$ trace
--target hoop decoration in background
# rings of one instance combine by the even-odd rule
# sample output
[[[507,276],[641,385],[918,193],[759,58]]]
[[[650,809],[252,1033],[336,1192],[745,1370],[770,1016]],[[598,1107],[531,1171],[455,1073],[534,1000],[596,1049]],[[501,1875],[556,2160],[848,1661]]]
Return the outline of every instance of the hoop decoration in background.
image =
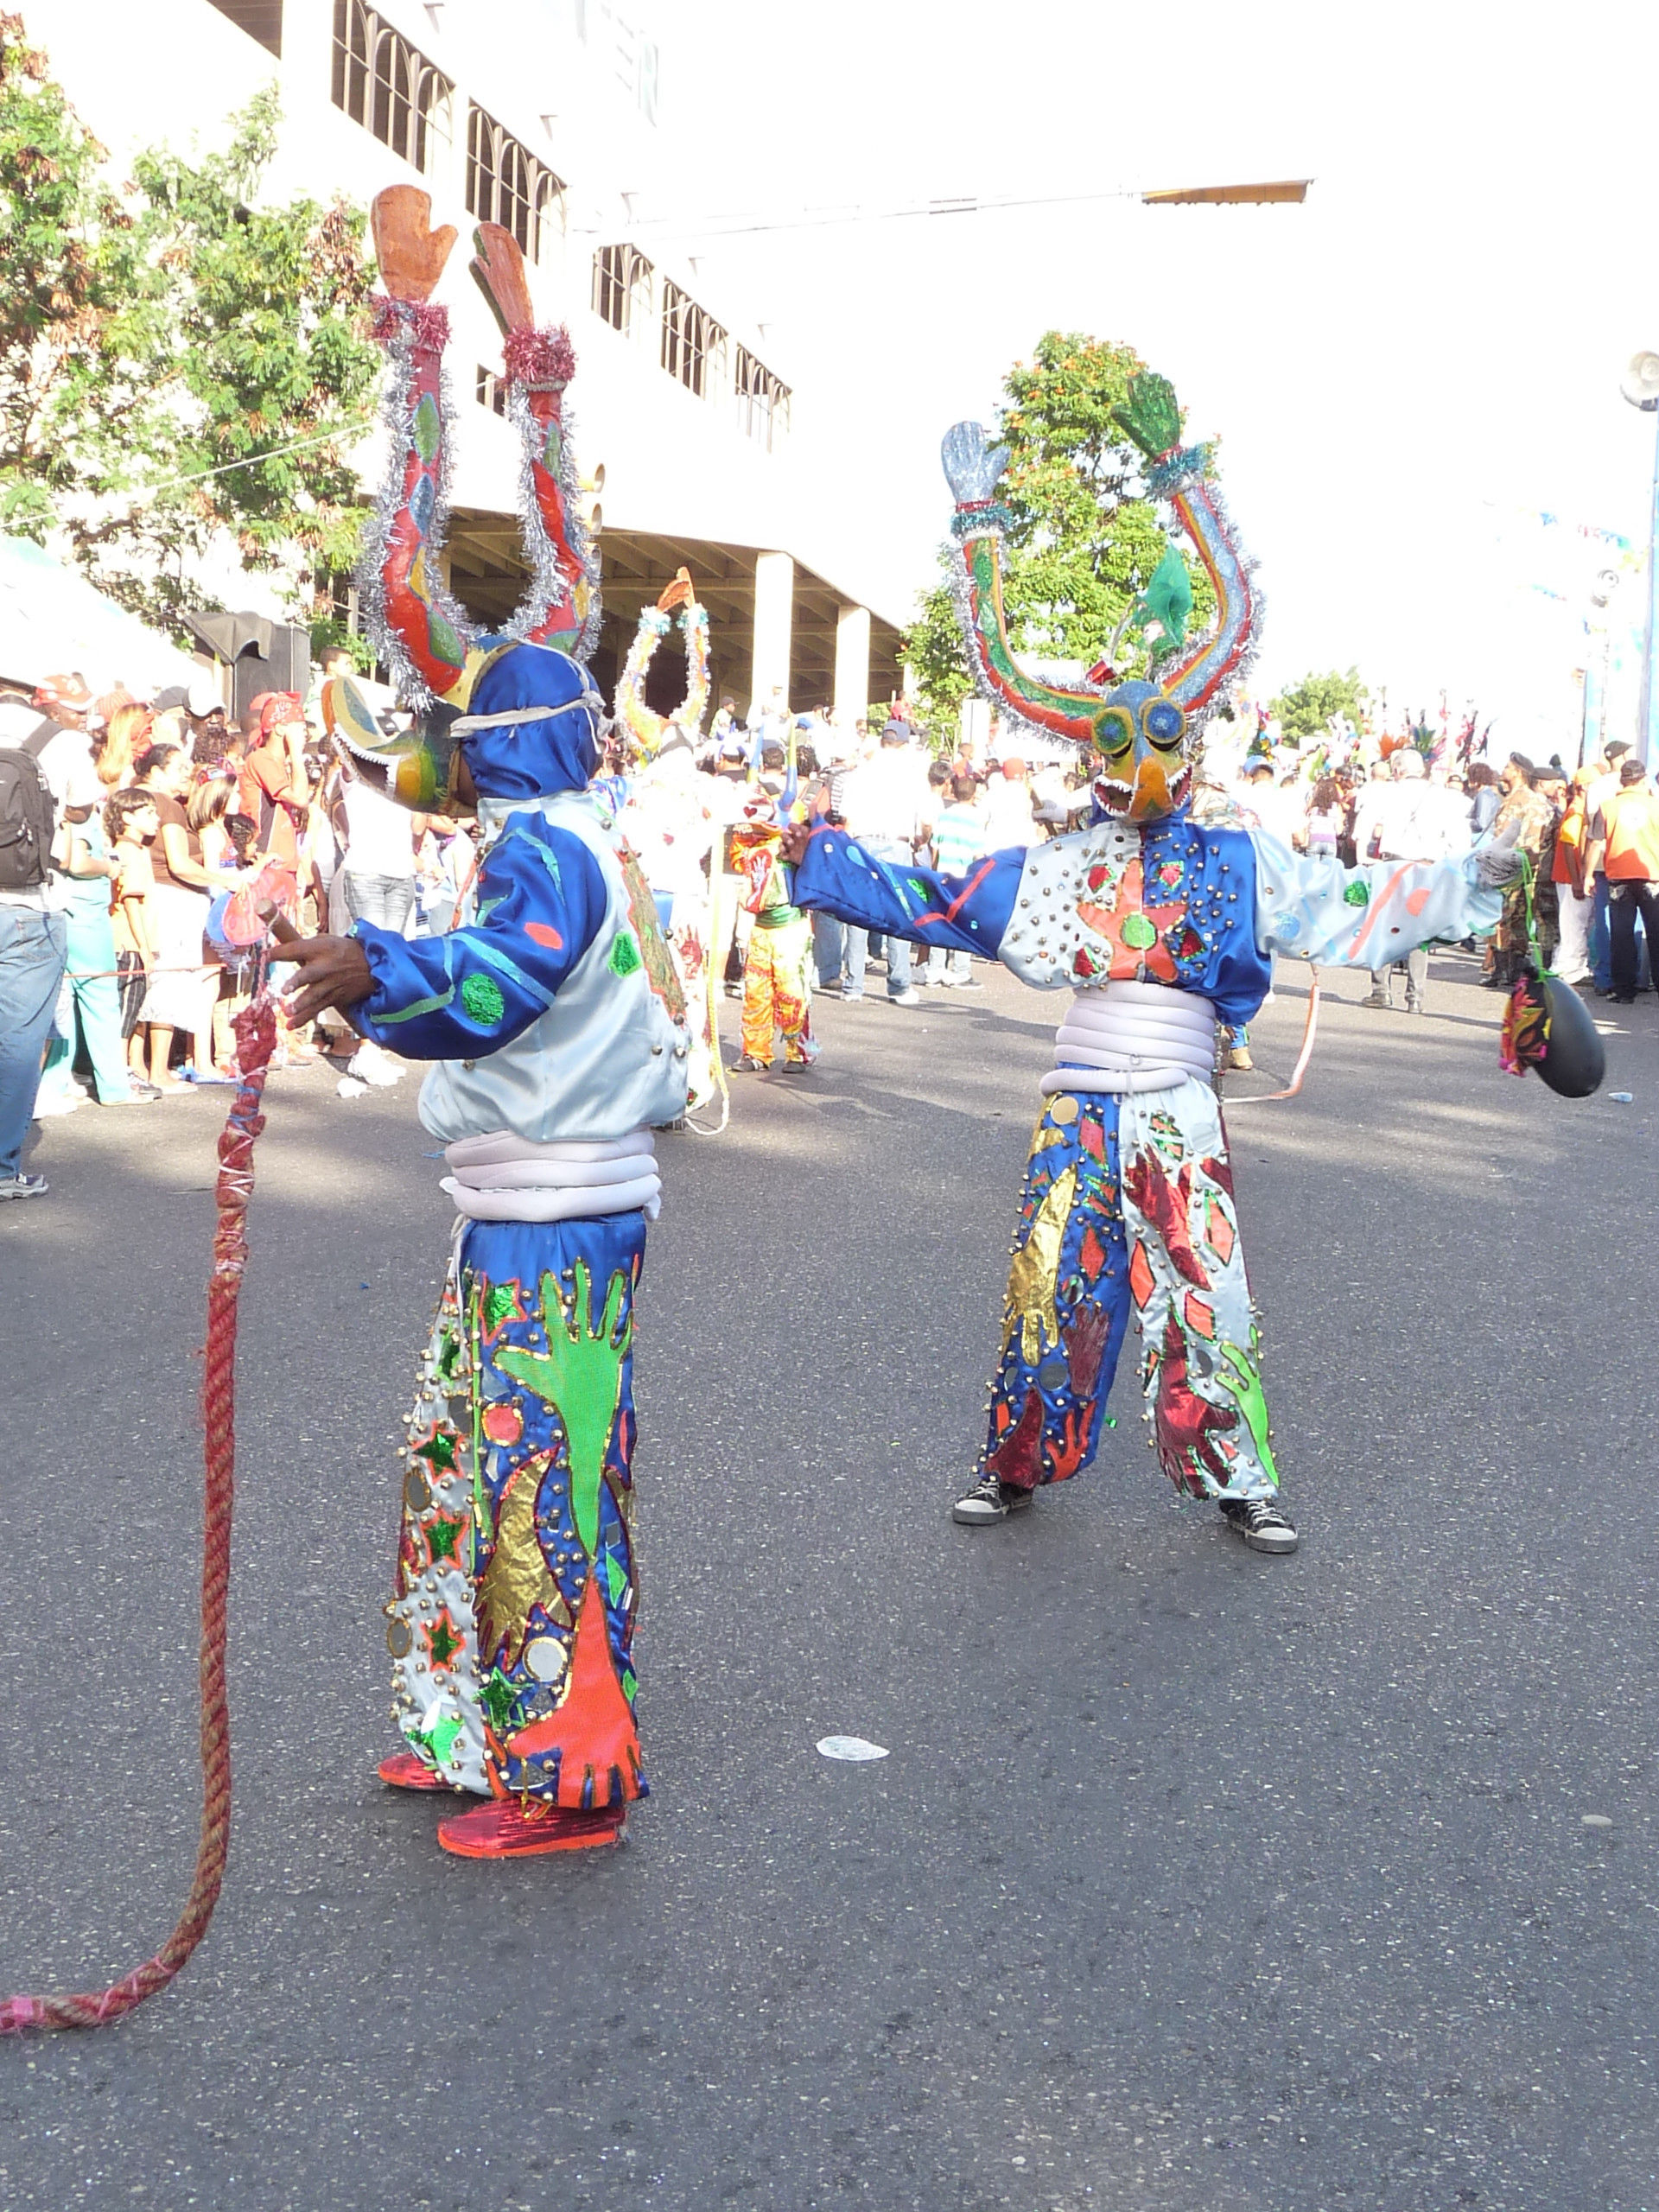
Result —
[[[636,632],[615,690],[616,716],[627,734],[636,760],[651,760],[661,747],[671,723],[678,727],[694,746],[699,738],[710,690],[709,631],[707,612],[696,600],[689,570],[682,567],[655,603],[642,610]],[[672,627],[677,608],[684,639],[686,657],[686,691],[683,702],[671,716],[658,715],[645,703],[645,676],[658,646]]]

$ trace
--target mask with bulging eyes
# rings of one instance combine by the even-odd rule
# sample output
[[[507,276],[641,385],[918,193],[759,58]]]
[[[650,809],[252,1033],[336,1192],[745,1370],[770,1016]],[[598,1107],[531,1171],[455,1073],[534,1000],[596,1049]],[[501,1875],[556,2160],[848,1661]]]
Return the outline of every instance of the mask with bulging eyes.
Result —
[[[1185,803],[1191,790],[1191,765],[1185,755],[1186,717],[1176,702],[1154,683],[1137,679],[1122,683],[1112,690],[1098,719],[1092,786],[1096,802],[1104,811],[1138,823],[1150,823],[1173,814]]]

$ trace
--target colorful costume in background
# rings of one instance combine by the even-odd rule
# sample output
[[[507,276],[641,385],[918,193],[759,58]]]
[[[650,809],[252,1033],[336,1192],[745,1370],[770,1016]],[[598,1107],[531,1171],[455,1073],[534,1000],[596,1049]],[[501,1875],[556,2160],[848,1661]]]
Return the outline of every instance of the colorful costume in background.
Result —
[[[616,690],[616,719],[627,735],[632,757],[620,825],[655,894],[669,950],[684,998],[692,1041],[689,1068],[688,1104],[693,1112],[713,1101],[718,1088],[715,987],[709,960],[715,929],[712,849],[717,833],[701,791],[695,751],[709,694],[709,622],[683,567],[655,604],[645,608]],[[645,702],[645,678],[657,649],[674,625],[677,607],[686,648],[686,696],[671,717],[658,715]]]
[[[391,1780],[451,1785],[496,1801],[440,1831],[447,1848],[486,1857],[607,1840],[645,1786],[633,1718],[632,1306],[658,1191],[651,1128],[684,1114],[689,1035],[650,891],[586,788],[597,766],[601,705],[578,658],[598,619],[592,566],[570,518],[560,394],[574,366],[565,334],[508,324],[509,411],[526,440],[527,532],[538,582],[507,639],[478,634],[435,586],[448,412],[441,374],[442,317],[423,299],[381,302],[378,323],[396,369],[386,406],[397,470],[361,581],[385,623],[376,641],[410,696],[458,709],[390,743],[353,718],[349,691],[335,704],[335,734],[358,768],[416,804],[436,801],[457,747],[476,786],[483,849],[470,918],[443,937],[414,940],[359,922],[376,988],[353,1013],[365,1037],[434,1064],[420,1094],[423,1125],[444,1143],[459,1222],[449,1273],[422,1372],[406,1452],[403,1531],[388,1633],[400,1724],[412,1756],[382,1770]],[[424,194],[404,193],[376,202],[377,244],[390,283],[411,251],[387,226],[424,217]],[[512,315],[516,248],[486,229],[475,271]]]
[[[748,887],[741,905],[754,919],[745,960],[741,1017],[742,1064],[770,1067],[777,1039],[781,1035],[786,1068],[806,1068],[817,1062],[821,1047],[811,1033],[809,963],[811,955],[810,927],[804,912],[790,900],[786,872],[779,858],[782,827],[778,810],[766,802],[755,802],[729,832],[733,866]]]
[[[1420,942],[1490,928],[1500,903],[1471,862],[1343,870],[1333,860],[1301,858],[1266,832],[1199,825],[1189,814],[1190,745],[1210,704],[1248,665],[1261,612],[1249,569],[1211,482],[1208,449],[1181,448],[1175,396],[1161,378],[1140,377],[1117,419],[1146,455],[1147,494],[1165,503],[1208,575],[1219,609],[1215,630],[1193,645],[1184,635],[1191,595],[1175,588],[1168,551],[1141,602],[1154,679],[1064,688],[1025,676],[1004,627],[996,485],[1007,454],[988,450],[978,425],[959,424],[944,440],[944,468],[957,496],[957,596],[976,677],[1005,721],[1084,748],[1095,769],[1089,826],[1027,850],[991,853],[957,876],[873,861],[843,830],[816,829],[795,877],[797,901],[922,944],[994,956],[1034,988],[1072,993],[1058,1031],[1020,1209],[987,1436],[974,1484],[956,1510],[963,1521],[999,1519],[1093,1456],[1130,1312],[1141,1328],[1142,1382],[1158,1459],[1177,1491],[1222,1500],[1233,1525],[1263,1549],[1292,1549],[1296,1535],[1270,1504],[1277,1483],[1224,1125],[1212,1084],[1217,1022],[1237,1031],[1266,995],[1274,953],[1365,968]]]

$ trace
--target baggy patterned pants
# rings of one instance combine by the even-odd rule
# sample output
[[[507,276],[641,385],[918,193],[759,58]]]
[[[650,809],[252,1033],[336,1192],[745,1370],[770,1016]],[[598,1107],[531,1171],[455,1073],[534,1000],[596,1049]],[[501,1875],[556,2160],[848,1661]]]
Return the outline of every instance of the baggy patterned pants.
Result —
[[[592,1809],[645,1795],[634,1719],[633,1634],[638,1602],[632,1542],[632,1312],[645,1250],[645,1217],[635,1212],[545,1224],[469,1222],[461,1237],[420,1373],[407,1446],[402,1533],[387,1639],[394,1666],[395,1714],[410,1746],[443,1778],[463,1789]]]
[[[807,966],[811,945],[810,924],[803,915],[790,922],[770,927],[757,920],[750,938],[745,969],[741,1021],[742,1050],[745,1055],[769,1065],[772,1058],[775,1033],[781,1032],[788,1064],[808,1066],[817,1058],[820,1048],[811,1035]]]
[[[1070,1478],[1093,1457],[1131,1309],[1141,1332],[1141,1377],[1159,1460],[1178,1491],[1209,1497],[1271,1497],[1277,1485],[1257,1359],[1258,1342],[1236,1219],[1224,1133],[1213,1089],[1191,1077],[1171,1089],[1128,1095],[1063,1093],[1052,1097],[1033,1133],[1005,1307],[1003,1341],[982,1468],[1025,1489]]]

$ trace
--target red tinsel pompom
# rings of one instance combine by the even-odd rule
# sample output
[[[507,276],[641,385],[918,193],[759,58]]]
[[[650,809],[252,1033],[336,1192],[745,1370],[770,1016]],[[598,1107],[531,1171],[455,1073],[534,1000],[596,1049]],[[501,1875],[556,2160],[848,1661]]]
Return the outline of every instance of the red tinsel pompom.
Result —
[[[438,303],[397,301],[378,293],[372,297],[372,334],[376,342],[386,346],[404,333],[409,334],[416,350],[442,352],[450,336],[448,308]]]
[[[513,329],[507,334],[503,350],[509,380],[531,386],[563,389],[573,378],[576,357],[567,329],[562,325],[545,329]]]

